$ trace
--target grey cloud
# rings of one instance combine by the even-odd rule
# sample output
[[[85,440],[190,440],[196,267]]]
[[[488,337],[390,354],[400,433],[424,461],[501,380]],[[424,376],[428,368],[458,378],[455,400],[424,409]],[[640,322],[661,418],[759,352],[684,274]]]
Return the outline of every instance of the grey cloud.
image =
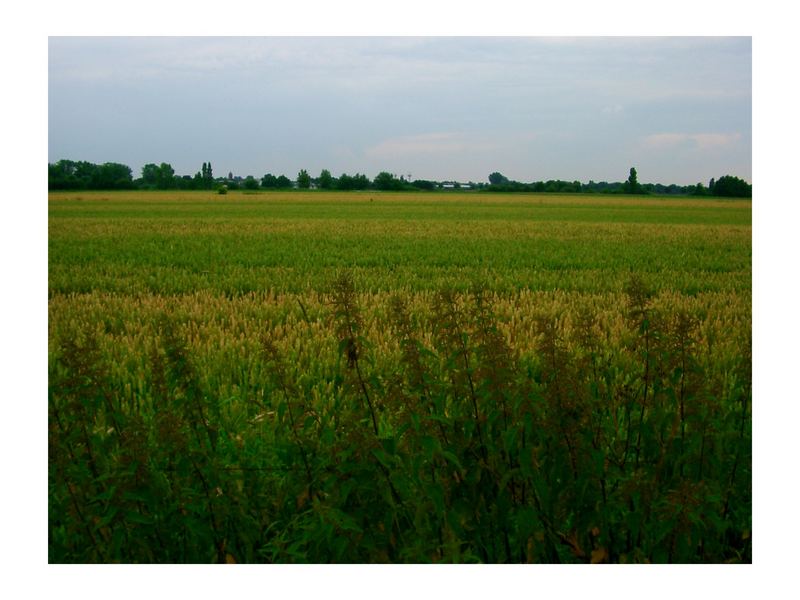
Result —
[[[68,158],[128,162],[135,170],[155,159],[170,161],[179,172],[193,173],[208,157],[226,171],[259,175],[269,171],[293,175],[301,168],[352,172],[385,169],[400,173],[412,168],[429,178],[482,180],[495,168],[517,178],[621,179],[631,165],[671,139],[654,135],[687,135],[679,141],[695,147],[695,163],[665,158],[640,170],[640,179],[691,183],[717,175],[726,154],[741,176],[750,178],[751,46],[750,38],[514,38],[51,38],[49,44],[49,159]],[[735,144],[714,144],[713,135],[741,134]],[[702,151],[714,149],[715,159],[704,164]]]

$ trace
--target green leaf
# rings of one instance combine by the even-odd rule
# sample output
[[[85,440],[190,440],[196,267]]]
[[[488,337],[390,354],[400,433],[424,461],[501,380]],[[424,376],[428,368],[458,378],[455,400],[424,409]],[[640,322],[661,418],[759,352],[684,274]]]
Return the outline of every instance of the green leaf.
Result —
[[[126,511],[125,516],[125,521],[139,524],[148,525],[153,525],[155,521],[152,516],[147,515],[143,515],[137,512],[133,511]]]

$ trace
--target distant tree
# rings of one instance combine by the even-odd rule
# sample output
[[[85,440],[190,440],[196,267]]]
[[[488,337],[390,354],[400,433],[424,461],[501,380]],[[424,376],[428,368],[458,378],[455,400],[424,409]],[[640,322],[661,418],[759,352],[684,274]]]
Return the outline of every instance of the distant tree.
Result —
[[[397,178],[392,174],[384,171],[378,174],[373,180],[373,184],[376,189],[383,190],[398,190],[403,188],[404,182]]]
[[[708,187],[709,193],[713,194],[714,193],[715,183],[715,179],[712,177],[709,182]]]
[[[509,180],[499,172],[492,172],[488,177],[489,181],[491,185],[502,185],[508,183]]]
[[[368,189],[370,186],[370,180],[366,176],[356,173],[353,177],[343,173],[338,179],[336,183],[337,189],[344,190],[359,190]]]
[[[174,174],[175,172],[173,168],[170,164],[162,162],[159,166],[158,175],[156,185],[157,189],[170,189],[174,187]]]
[[[634,194],[641,193],[641,187],[638,182],[638,178],[637,173],[635,168],[631,167],[629,176],[627,180],[624,185],[624,192],[630,194]]]
[[[331,174],[327,169],[323,169],[320,174],[318,179],[319,187],[322,189],[330,189],[333,185],[333,178]]]
[[[261,188],[273,189],[278,187],[278,178],[271,174],[265,174],[261,181]]]
[[[176,187],[181,190],[188,190],[203,189],[202,184],[198,186],[196,178],[192,176],[188,175],[183,175],[175,178]]]
[[[309,189],[311,182],[311,178],[305,169],[301,169],[297,177],[297,182],[298,188],[303,189]]]
[[[726,175],[719,178],[714,184],[713,194],[717,196],[728,197],[752,197],[752,185],[741,179],[734,176]]]
[[[342,173],[337,180],[337,189],[344,190],[348,190],[355,189],[353,179],[353,177],[346,174],[347,173]]]
[[[357,173],[353,178],[354,189],[361,190],[365,190],[369,188],[371,184],[370,179],[366,175]]]
[[[200,187],[204,189],[212,189],[214,183],[213,176],[212,168],[210,163],[203,162],[200,175]]]
[[[48,164],[48,189],[88,189],[105,190],[130,189],[134,187],[131,168],[126,165],[118,163],[108,162],[99,165],[85,161],[60,160],[53,164]]]
[[[243,184],[244,189],[249,190],[257,190],[259,187],[259,182],[252,175],[248,175],[245,179]]]
[[[435,182],[427,180],[415,180],[410,184],[416,188],[426,190],[433,190],[436,186]]]
[[[55,163],[48,163],[48,188],[52,190],[59,189],[77,189],[80,183],[75,175],[76,165],[74,161],[66,160],[60,160]]]
[[[142,168],[142,180],[145,185],[148,186],[156,187],[157,183],[158,183],[160,171],[159,166],[153,163],[147,163]]]
[[[132,173],[130,167],[117,163],[104,163],[95,169],[90,181],[90,187],[94,189],[114,190],[115,189],[128,189],[132,187]]]
[[[696,185],[691,188],[690,194],[697,196],[704,196],[708,194],[707,189],[699,181]]]
[[[284,175],[277,176],[276,185],[277,188],[292,188],[292,183],[290,179]]]

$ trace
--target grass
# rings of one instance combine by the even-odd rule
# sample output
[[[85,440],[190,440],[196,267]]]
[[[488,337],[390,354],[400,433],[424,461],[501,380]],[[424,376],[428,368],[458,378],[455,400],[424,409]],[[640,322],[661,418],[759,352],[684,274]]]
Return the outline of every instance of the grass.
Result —
[[[546,198],[546,205],[535,195],[515,198],[475,195],[442,196],[394,194],[268,194],[253,196],[231,194],[224,199],[205,194],[83,195],[81,201],[66,193],[50,196],[50,292],[188,293],[205,289],[227,294],[265,290],[303,292],[337,268],[353,268],[361,273],[361,284],[371,290],[437,289],[444,285],[462,285],[475,278],[496,289],[605,291],[620,290],[628,271],[658,274],[653,284],[691,293],[706,290],[742,290],[750,288],[750,203],[739,202],[569,197]]]
[[[751,205],[749,201],[533,195],[329,193],[90,193],[49,195],[50,553],[51,562],[714,562],[750,560],[750,473]]]

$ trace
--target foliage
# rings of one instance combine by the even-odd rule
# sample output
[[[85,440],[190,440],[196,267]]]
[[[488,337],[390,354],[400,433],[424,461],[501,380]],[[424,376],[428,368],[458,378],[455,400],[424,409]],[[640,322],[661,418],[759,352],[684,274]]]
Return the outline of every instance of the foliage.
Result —
[[[398,178],[392,174],[387,172],[381,172],[373,179],[373,186],[379,190],[390,191],[388,190],[397,191],[407,188],[407,183],[403,180]]]
[[[415,180],[411,182],[411,186],[418,189],[423,190],[432,190],[436,188],[436,182],[427,180]]]
[[[745,201],[728,202],[694,199],[651,199],[616,196],[509,197],[501,194],[463,194],[394,193],[388,198],[377,193],[326,194],[294,192],[248,196],[229,190],[232,195],[221,212],[219,202],[201,192],[106,193],[70,192],[51,195],[49,233],[49,285],[53,294],[83,294],[94,290],[128,294],[190,294],[207,291],[225,296],[262,291],[265,285],[277,292],[302,292],[337,268],[353,267],[368,290],[435,291],[444,287],[464,288],[475,278],[499,292],[562,290],[571,294],[616,292],[621,289],[630,269],[652,277],[654,285],[689,295],[703,293],[750,294],[751,204]]]
[[[328,308],[300,306],[305,328],[317,336],[314,365],[297,369],[296,339],[281,336],[282,326],[262,322],[228,361],[232,372],[210,379],[196,324],[163,307],[147,322],[146,354],[121,356],[139,374],[114,372],[110,347],[90,319],[65,324],[54,337],[50,392],[50,562],[718,562],[751,560],[751,466],[749,353],[720,371],[704,348],[697,316],[679,311],[667,311],[638,278],[630,281],[624,315],[603,316],[584,305],[566,316],[546,310],[531,315],[537,341],[532,352],[511,343],[492,294],[478,287],[463,295],[444,289],[418,311],[401,295],[393,296],[378,328],[390,333],[380,344],[367,328],[353,276],[346,271],[331,284]],[[238,372],[239,400],[220,392],[219,383]],[[114,337],[141,326],[130,323]]]
[[[489,175],[488,179],[491,185],[497,186],[509,183],[509,180],[499,172],[494,172]]]
[[[336,188],[340,190],[364,190],[369,188],[371,184],[370,180],[364,175],[356,173],[355,175],[351,176],[344,173],[337,179]]]
[[[718,179],[713,186],[712,193],[717,196],[730,197],[752,197],[752,186],[740,178],[728,175],[724,175]]]
[[[223,204],[204,193],[68,193],[50,195],[48,410],[48,542],[50,562],[750,562],[752,525],[750,203],[696,199],[558,198],[541,204],[539,197],[394,195],[356,194],[275,193],[269,200],[233,192]]]
[[[642,188],[638,181],[638,177],[637,172],[635,168],[631,167],[630,171],[629,176],[624,185],[624,192],[628,194],[638,194],[643,192]]]
[[[318,184],[321,189],[331,189],[334,183],[333,178],[329,170],[323,169],[320,174],[318,178]]]
[[[101,165],[97,165],[83,161],[60,160],[56,163],[48,165],[48,188],[55,190],[85,189],[104,190],[124,190],[133,188],[132,172],[130,168],[125,165],[114,163],[105,163]]]
[[[212,189],[214,182],[212,166],[210,162],[202,164],[201,172],[196,177],[196,189]]]
[[[167,163],[163,163],[156,165],[152,163],[148,163],[142,169],[142,185],[147,188],[163,190],[172,189],[178,186],[174,176],[175,174],[173,167]]]
[[[266,189],[273,188],[278,188],[278,181],[276,176],[270,173],[268,173],[262,178],[261,183],[261,187]]]
[[[48,186],[50,190],[98,190],[151,189],[212,190],[217,182],[213,177],[211,163],[203,163],[201,170],[193,176],[176,174],[169,163],[146,164],[140,179],[132,180],[129,167],[115,163],[97,165],[83,161],[61,160],[48,166]],[[684,186],[675,184],[639,183],[634,169],[631,169],[631,177],[625,182],[588,182],[555,180],[537,181],[527,183],[510,180],[497,171],[489,175],[489,185],[470,182],[467,187],[491,192],[546,193],[570,194],[581,193],[593,193],[614,194],[623,193],[685,195],[697,196],[712,195],[734,197],[752,197],[751,185],[736,177],[728,176],[720,177],[721,185],[717,190],[716,181],[712,178],[707,189],[701,184]],[[372,182],[367,176],[356,173],[353,177],[344,173],[336,180],[327,169],[322,171],[316,182],[321,189],[336,189],[346,191],[371,189],[399,191],[404,190],[462,189],[462,183],[456,182],[421,180],[407,181],[402,177],[398,178],[387,172],[381,172]],[[268,173],[259,181],[262,189],[288,189],[292,187],[292,181],[284,175],[276,176]],[[298,189],[309,189],[313,180],[304,168],[298,174]],[[227,183],[230,189],[238,189],[241,178],[229,173]]]
[[[305,169],[301,169],[297,177],[297,184],[298,188],[303,189],[308,189],[311,184],[311,177]]]

